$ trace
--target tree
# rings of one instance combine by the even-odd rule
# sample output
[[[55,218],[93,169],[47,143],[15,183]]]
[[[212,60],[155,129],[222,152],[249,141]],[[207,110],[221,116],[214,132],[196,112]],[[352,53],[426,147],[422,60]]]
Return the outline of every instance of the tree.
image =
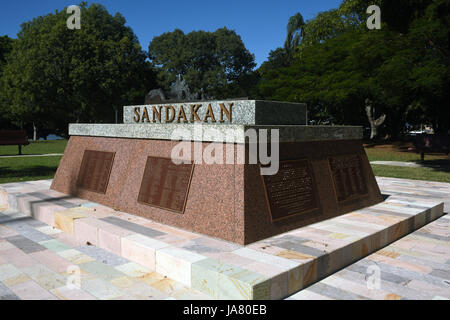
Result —
[[[69,30],[66,25],[68,15],[64,10],[36,18],[22,25],[2,78],[2,91],[8,102],[5,112],[12,121],[29,123],[33,122],[37,128],[52,128],[58,133],[67,133],[67,124],[71,122],[113,122],[117,120],[122,105],[141,102],[152,80],[151,68],[131,28],[125,26],[126,20],[118,13],[114,16],[110,15],[102,5],[94,4],[88,6],[82,2],[81,7],[81,30]]]
[[[366,104],[366,112],[371,128],[371,130],[370,139],[374,139],[378,134],[378,128],[382,125],[386,118],[386,115],[384,114],[375,120],[373,116],[374,111],[372,106],[372,102],[368,99],[367,98],[365,102]]]
[[[9,53],[11,52],[13,43],[13,39],[12,39],[7,36],[4,36],[0,37],[0,77],[3,68],[6,63],[6,59]]]
[[[304,29],[305,23],[303,17],[300,13],[298,13],[291,17],[288,22],[287,29],[287,35],[284,46],[285,51],[289,55],[293,53],[295,49],[299,46],[301,41],[304,37]]]
[[[159,83],[163,88],[168,89],[170,85],[175,79],[177,75],[181,75],[186,81],[191,92],[197,94],[199,98],[211,96],[222,98],[230,93],[230,87],[235,87],[251,74],[253,69],[256,65],[254,61],[254,55],[247,50],[240,37],[234,31],[223,28],[213,32],[195,31],[185,35],[181,30],[177,29],[154,38],[149,45],[149,54],[153,67],[157,70]]]
[[[450,117],[448,85],[450,76],[449,61],[449,48],[450,0],[414,0],[410,3],[402,0],[389,2],[385,1],[345,0],[339,8],[321,13],[314,19],[306,22],[304,29],[305,35],[291,64],[274,69],[265,70],[258,86],[258,92],[263,98],[308,103],[310,118],[318,122],[326,123],[363,125],[372,122],[376,126],[385,118],[382,131],[395,139],[405,128],[406,121],[411,124],[432,123],[436,133],[447,133],[450,128]],[[368,5],[374,3],[382,6],[382,17],[386,17],[380,30],[368,30],[365,25]],[[367,116],[366,100],[370,100],[370,117]],[[396,22],[393,13],[394,9],[401,14]],[[403,4],[407,10],[401,11]],[[380,121],[373,120],[380,116]]]
[[[13,39],[12,39],[7,36],[3,36],[1,37],[0,38],[0,84],[1,86],[1,81],[3,70],[6,64],[6,60],[12,49],[13,43]],[[8,123],[7,119],[4,118],[5,114],[1,111],[4,110],[7,103],[4,96],[0,90],[0,128],[4,128],[8,127]]]
[[[276,49],[269,52],[268,60],[263,62],[258,70],[258,73],[263,76],[271,70],[274,70],[282,68],[287,67],[289,66],[292,59],[289,56],[284,48],[280,47]]]
[[[338,9],[333,9],[323,12],[319,13],[314,19],[307,21],[304,27],[304,31],[305,35],[301,45],[301,49],[327,40],[338,36],[348,29],[351,24],[343,17]]]
[[[291,64],[294,54],[304,38],[305,35],[304,30],[305,22],[301,13],[297,13],[289,18],[287,26],[287,32],[285,41],[284,46],[270,51],[267,61],[263,62],[258,70],[258,74],[263,76],[271,70],[287,67]]]
[[[448,134],[450,129],[450,110],[449,106],[450,98],[448,87],[450,80],[450,0],[435,0],[424,9],[424,5],[420,6],[421,10],[415,8],[411,8],[412,16],[417,18],[411,18],[405,19],[408,23],[408,30],[407,37],[409,41],[409,50],[404,59],[408,59],[412,62],[413,66],[411,74],[411,93],[415,98],[414,102],[408,115],[409,122],[417,122],[416,118],[423,123],[431,123],[435,132],[439,134]]]
[[[329,122],[335,124],[358,125],[367,123],[365,104],[366,99],[370,99],[378,113],[386,113],[386,125],[391,134],[395,136],[402,130],[402,125],[405,121],[407,107],[411,102],[405,86],[406,83],[399,78],[409,74],[407,65],[399,63],[388,64],[404,44],[396,35],[386,30],[378,30],[374,33],[356,29],[347,31],[338,36],[321,43],[316,43],[302,49],[301,58],[297,58],[290,67],[283,68],[264,77],[259,86],[261,95],[267,99],[286,100],[296,102],[308,102],[310,118],[319,122]]]

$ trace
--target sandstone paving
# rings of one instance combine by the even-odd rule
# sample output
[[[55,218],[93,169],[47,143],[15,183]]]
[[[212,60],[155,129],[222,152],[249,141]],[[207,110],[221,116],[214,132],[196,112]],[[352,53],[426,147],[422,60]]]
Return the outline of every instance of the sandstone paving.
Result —
[[[18,197],[16,202],[0,214],[0,299],[237,299],[385,299],[447,299],[449,290],[449,215],[442,216],[442,201],[446,212],[450,211],[450,184],[387,178],[376,178],[387,202],[262,240],[247,246],[243,246],[172,227],[49,190],[50,180],[0,185],[2,189]],[[375,291],[367,288],[368,271],[374,265],[380,268],[381,287]],[[72,289],[66,282],[72,279],[75,268],[79,268],[81,287]],[[62,230],[55,228],[55,212],[63,215]]]

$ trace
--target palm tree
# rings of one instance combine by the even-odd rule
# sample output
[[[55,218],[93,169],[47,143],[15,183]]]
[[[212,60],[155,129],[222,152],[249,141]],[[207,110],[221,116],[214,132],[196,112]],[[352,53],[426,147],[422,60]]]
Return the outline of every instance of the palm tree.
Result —
[[[287,35],[286,40],[284,46],[286,53],[290,56],[296,48],[300,43],[304,36],[304,28],[305,22],[301,13],[298,13],[290,18],[287,27]]]

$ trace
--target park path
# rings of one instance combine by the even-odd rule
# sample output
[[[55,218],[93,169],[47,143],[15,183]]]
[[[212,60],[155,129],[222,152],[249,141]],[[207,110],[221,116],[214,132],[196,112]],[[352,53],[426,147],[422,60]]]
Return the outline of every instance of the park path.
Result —
[[[413,162],[395,161],[371,161],[370,164],[375,165],[400,166],[399,167],[421,168],[431,168],[442,169],[449,168],[448,166],[436,164],[425,164]]]
[[[19,158],[36,157],[46,157],[59,156],[63,156],[63,154],[56,153],[54,154],[45,154],[27,155],[4,155],[0,156],[0,160],[2,158]]]

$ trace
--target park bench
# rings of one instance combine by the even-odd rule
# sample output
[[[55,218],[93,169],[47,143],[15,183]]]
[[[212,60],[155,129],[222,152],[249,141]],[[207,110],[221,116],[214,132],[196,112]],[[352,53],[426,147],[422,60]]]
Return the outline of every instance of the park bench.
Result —
[[[425,153],[444,153],[448,155],[450,152],[450,136],[433,135],[425,134],[421,134],[423,135],[418,135],[414,138],[413,142],[417,152],[421,153],[421,161],[425,161],[424,160]]]
[[[0,145],[18,145],[19,151],[19,155],[23,154],[22,153],[22,145],[27,145],[29,144],[27,136],[26,131],[0,131]]]

